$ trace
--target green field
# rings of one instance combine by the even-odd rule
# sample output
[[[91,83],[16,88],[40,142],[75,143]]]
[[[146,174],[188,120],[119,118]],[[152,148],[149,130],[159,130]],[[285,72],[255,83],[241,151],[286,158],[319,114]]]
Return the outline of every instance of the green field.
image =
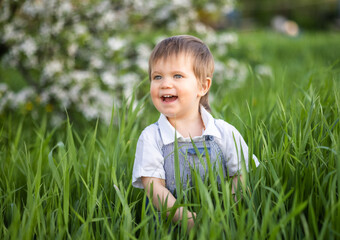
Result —
[[[230,49],[229,56],[246,63],[249,74],[244,83],[232,88],[228,82],[213,83],[211,103],[214,117],[226,120],[237,128],[260,161],[260,166],[251,170],[245,177],[247,185],[241,201],[235,202],[231,194],[228,179],[223,187],[207,183],[215,180],[214,176],[207,182],[197,181],[197,187],[188,195],[189,199],[179,199],[177,206],[183,206],[198,213],[194,230],[187,236],[185,223],[180,228],[166,220],[158,221],[158,215],[150,205],[146,214],[145,207],[146,196],[142,190],[131,188],[131,177],[136,143],[143,128],[157,120],[158,116],[149,99],[140,97],[140,90],[148,87],[147,80],[136,89],[138,98],[133,98],[112,110],[112,119],[110,127],[100,123],[67,121],[55,128],[50,127],[48,114],[40,116],[39,121],[33,121],[30,116],[12,112],[0,115],[0,239],[188,239],[340,239],[340,64],[340,33],[303,33],[295,39],[269,32],[240,32],[238,47]],[[272,76],[259,76],[254,69],[257,64],[264,64],[272,68]]]

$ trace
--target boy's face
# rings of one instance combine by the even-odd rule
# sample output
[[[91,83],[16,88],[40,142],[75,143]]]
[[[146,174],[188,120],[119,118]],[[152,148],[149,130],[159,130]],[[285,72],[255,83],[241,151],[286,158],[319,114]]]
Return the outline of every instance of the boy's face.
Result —
[[[174,118],[179,119],[189,119],[192,117],[196,117],[198,112],[200,98],[205,94],[207,90],[201,87],[193,71],[193,67],[192,58],[184,54],[180,54],[177,56],[173,56],[169,57],[165,60],[161,59],[157,61],[152,65],[151,72],[151,80],[150,93],[153,103],[157,110],[163,114],[170,120]]]

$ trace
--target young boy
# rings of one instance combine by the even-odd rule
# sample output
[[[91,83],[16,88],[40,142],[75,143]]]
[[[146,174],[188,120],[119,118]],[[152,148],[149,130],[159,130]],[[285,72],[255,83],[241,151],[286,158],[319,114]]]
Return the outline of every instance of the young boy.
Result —
[[[152,202],[158,208],[167,201],[167,209],[171,208],[176,200],[176,191],[174,150],[175,136],[177,137],[180,175],[181,182],[184,188],[191,183],[191,170],[194,165],[204,181],[206,173],[206,168],[198,159],[196,153],[197,149],[206,161],[204,150],[208,150],[211,162],[218,176],[218,167],[222,166],[223,173],[233,177],[233,186],[232,190],[234,194],[238,179],[241,179],[241,175],[237,175],[241,169],[242,153],[245,160],[245,165],[248,170],[248,148],[241,135],[234,127],[222,120],[214,119],[209,112],[208,94],[212,81],[214,66],[213,57],[208,47],[199,39],[193,36],[181,35],[171,37],[162,41],[156,46],[151,54],[149,61],[150,94],[154,105],[161,114],[158,121],[144,129],[138,140],[132,178],[132,186],[139,188],[144,188]],[[182,220],[183,208],[178,208],[172,221]],[[193,218],[195,214],[188,211],[188,225],[190,230],[194,224]],[[256,167],[259,163],[257,158],[253,155]],[[192,139],[196,146],[196,150],[192,144]],[[150,197],[151,187],[153,195]]]

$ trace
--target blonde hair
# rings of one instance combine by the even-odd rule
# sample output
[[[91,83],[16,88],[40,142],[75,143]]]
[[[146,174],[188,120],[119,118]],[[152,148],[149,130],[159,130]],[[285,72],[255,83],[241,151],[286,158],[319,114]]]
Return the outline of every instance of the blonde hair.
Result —
[[[183,53],[191,57],[193,61],[193,71],[196,77],[201,85],[202,86],[207,78],[211,78],[212,80],[214,69],[214,60],[212,55],[208,47],[198,38],[193,36],[187,35],[180,35],[167,38],[158,43],[153,50],[150,56],[149,61],[149,78],[151,81],[151,73],[153,64],[162,59],[166,60],[169,57],[176,56]],[[208,99],[209,90],[205,95],[200,98],[200,103],[206,110],[210,112],[211,110]]]

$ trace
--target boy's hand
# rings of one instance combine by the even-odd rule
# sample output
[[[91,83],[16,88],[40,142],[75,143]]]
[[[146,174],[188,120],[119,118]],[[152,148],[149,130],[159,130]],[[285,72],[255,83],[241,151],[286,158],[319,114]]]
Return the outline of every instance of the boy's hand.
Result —
[[[242,189],[241,185],[244,185],[244,181],[242,177],[242,175],[235,175],[232,179],[232,192],[235,202],[237,202],[237,201],[242,199]],[[239,200],[237,195],[240,195],[240,199]],[[241,192],[238,192],[239,191]]]
[[[195,223],[194,224],[194,219],[196,219],[196,213],[194,212],[190,212],[189,210],[188,214],[188,218],[187,229],[187,233],[190,233],[191,229],[194,227]]]
[[[142,183],[144,187],[147,192],[148,197],[151,199],[154,205],[159,210],[161,205],[167,202],[167,208],[170,209],[175,205],[176,199],[171,193],[165,186],[165,180],[163,179],[148,177],[142,177]],[[194,219],[196,219],[196,213],[194,212],[186,211],[187,213],[187,232],[189,233],[192,228],[194,227],[195,223],[194,224]],[[176,210],[175,216],[174,214],[173,218],[173,222],[177,222],[178,220],[182,221],[182,217],[184,209],[185,208],[181,207]],[[168,210],[167,215],[171,212],[169,211]],[[151,188],[152,190],[152,197],[151,194]]]

